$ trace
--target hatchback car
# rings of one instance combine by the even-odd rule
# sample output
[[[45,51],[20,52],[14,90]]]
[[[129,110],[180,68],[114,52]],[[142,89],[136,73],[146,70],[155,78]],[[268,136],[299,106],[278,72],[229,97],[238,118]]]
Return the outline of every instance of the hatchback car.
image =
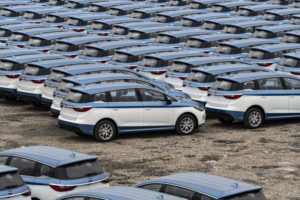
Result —
[[[148,8],[153,6],[153,4],[149,3],[135,3],[133,4],[121,5],[112,7],[109,9],[107,13],[110,15],[117,16],[122,16],[130,14],[135,10],[144,8]]]
[[[267,10],[263,16],[263,19],[268,20],[275,21],[288,20],[290,19],[292,15],[299,14],[300,14],[300,8],[288,8],[284,9],[277,9],[268,11]]]
[[[197,67],[192,69],[188,76],[183,82],[183,92],[188,94],[192,99],[197,101],[204,105],[206,104],[207,97],[208,91],[212,86],[216,80],[218,76],[241,73],[259,72],[264,71],[269,72],[269,70],[261,68],[261,67],[254,66],[244,63],[246,64],[234,64],[214,65],[206,67]]]
[[[276,64],[275,69],[277,71],[289,73],[299,76],[300,74],[300,54],[298,53],[287,53],[289,54],[284,54],[278,63]]]
[[[244,123],[245,127],[251,129],[260,127],[265,121],[272,120],[299,118],[300,109],[299,104],[300,81],[299,77],[290,74],[270,72],[263,72],[261,73],[247,73],[221,77],[217,79],[217,80],[208,93],[208,97],[206,107],[208,112],[220,119],[221,122],[226,123],[230,123],[236,120]]]
[[[253,33],[256,29],[257,28],[264,26],[267,26],[278,25],[278,22],[273,21],[261,20],[252,20],[254,21],[249,21],[243,22],[236,24],[238,23],[232,23],[226,24],[223,30],[224,33],[234,34],[238,34]]]
[[[172,11],[162,12],[156,15],[154,19],[154,21],[161,23],[170,23],[178,21],[180,21],[182,17],[187,16],[185,15],[199,14],[208,13],[208,10],[202,9],[182,9],[180,10]]]
[[[284,36],[283,36],[281,40],[282,42],[291,43],[300,43],[300,32],[299,30],[295,30],[295,31],[286,32]]]
[[[59,123],[62,128],[67,128],[73,130],[82,134],[93,135],[96,140],[102,142],[106,142],[112,140],[116,135],[131,132],[137,132],[169,130],[176,130],[177,134],[187,135],[192,134],[197,128],[202,126],[205,122],[205,110],[200,104],[189,100],[180,99],[161,90],[149,86],[132,83],[112,83],[108,84],[99,84],[82,87],[72,88],[66,97],[62,102],[62,107],[59,118]]]
[[[237,14],[241,16],[257,16],[262,15],[267,11],[276,9],[280,9],[287,8],[287,7],[282,5],[268,4],[257,4],[259,5],[254,5],[239,7]]]
[[[226,12],[237,11],[239,7],[245,6],[254,5],[258,4],[258,2],[252,1],[232,1],[228,2],[224,1],[226,2],[218,3],[214,4],[211,8],[212,11],[215,12]]]
[[[134,11],[130,14],[130,17],[142,19],[147,19],[153,17],[154,17],[158,14],[162,12],[164,12],[178,10],[178,8],[173,6],[155,6],[153,7],[141,9],[138,9]]]
[[[5,161],[5,165],[17,168],[25,183],[30,187],[32,194],[32,199],[51,200],[73,192],[78,192],[90,189],[97,189],[109,186],[109,174],[103,171],[100,163],[95,156],[88,155],[73,151],[47,146],[30,146],[8,150],[0,152],[0,158]]]
[[[234,15],[231,13],[217,13],[207,12],[209,13],[201,14],[189,15],[182,17],[182,18],[179,23],[180,25],[188,27],[198,27],[202,25],[203,25],[204,21],[209,20],[221,18],[224,18],[229,17]]]
[[[224,28],[226,24],[236,23],[237,24],[241,23],[242,22],[251,21],[255,20],[253,18],[237,16],[230,16],[232,17],[219,18],[215,19],[207,20],[204,21],[202,27],[205,29],[218,32]]]
[[[176,196],[184,198],[188,200],[201,199],[212,200],[217,199],[240,200],[244,199],[261,200],[266,200],[262,190],[261,186],[256,185],[233,179],[225,177],[219,176],[203,173],[189,172],[191,173],[185,173],[175,174],[154,179],[143,182],[134,186],[148,190],[157,191]]]
[[[55,200],[84,200],[88,199],[92,200],[100,200],[104,199],[109,200],[118,200],[122,199],[131,200],[138,200],[142,199],[153,200],[184,200],[184,199],[170,195],[167,195],[162,193],[151,191],[145,191],[141,189],[131,187],[117,186],[112,186],[114,187],[103,188],[95,190],[89,190],[81,192],[74,193],[69,195],[67,195],[57,199]]]
[[[2,165],[2,164],[6,164],[4,158],[3,161],[0,157],[0,184],[1,182],[0,189],[0,199],[5,200],[31,200],[31,192],[29,188],[24,182],[18,172],[18,169],[15,168]]]
[[[267,26],[258,28],[254,31],[253,36],[253,37],[269,39],[272,38],[282,37],[284,36],[286,32],[295,30],[299,30],[300,29],[300,25],[286,24],[280,24],[282,25]]]
[[[88,8],[89,11],[92,12],[103,12],[107,11],[112,7],[122,5],[126,5],[134,3],[132,1],[122,0],[113,0],[115,1],[111,1],[99,2],[91,3]]]
[[[218,3],[233,1],[231,0],[191,0],[189,3],[189,7],[193,9],[200,9],[211,8],[214,4]]]

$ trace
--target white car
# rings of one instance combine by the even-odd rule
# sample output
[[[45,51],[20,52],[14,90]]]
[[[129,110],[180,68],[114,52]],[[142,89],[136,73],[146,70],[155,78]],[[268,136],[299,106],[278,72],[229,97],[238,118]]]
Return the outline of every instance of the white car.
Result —
[[[176,130],[177,134],[186,135],[192,134],[197,128],[202,126],[205,122],[205,111],[203,106],[196,102],[189,100],[182,100],[164,91],[145,85],[133,83],[108,83],[106,84],[97,84],[72,88],[71,89],[61,104],[62,108],[59,117],[59,123],[62,128],[66,128],[74,131],[79,134],[93,135],[97,141],[104,142],[111,140],[118,134],[133,132],[158,131],[165,130]]]
[[[300,118],[300,78],[296,76],[288,74],[272,72],[258,72],[254,73],[245,73],[220,77],[217,80],[209,91],[206,107],[209,114],[217,117],[222,123],[232,123],[234,120],[243,122],[247,128],[257,128],[261,126],[265,120],[271,120]]]

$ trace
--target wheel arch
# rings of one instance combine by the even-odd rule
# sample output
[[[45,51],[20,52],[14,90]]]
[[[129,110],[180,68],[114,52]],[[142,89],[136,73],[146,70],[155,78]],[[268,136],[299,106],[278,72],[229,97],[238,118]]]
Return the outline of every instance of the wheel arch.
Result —
[[[103,118],[99,120],[94,127],[94,131],[93,129],[94,133],[95,131],[96,126],[99,122],[104,121],[109,121],[113,123],[115,125],[117,133],[118,133],[118,126],[116,122],[114,122],[116,121],[110,118]]]
[[[186,114],[190,114],[191,115],[195,118],[196,122],[196,126],[198,126],[198,119],[196,115],[194,113],[190,112],[185,112],[181,114],[177,117],[176,121],[176,125],[180,117]]]
[[[263,107],[259,105],[253,105],[249,107],[246,111],[244,115],[244,118],[248,110],[252,108],[256,108],[262,111],[264,119],[265,120],[266,119],[266,115],[265,111]]]

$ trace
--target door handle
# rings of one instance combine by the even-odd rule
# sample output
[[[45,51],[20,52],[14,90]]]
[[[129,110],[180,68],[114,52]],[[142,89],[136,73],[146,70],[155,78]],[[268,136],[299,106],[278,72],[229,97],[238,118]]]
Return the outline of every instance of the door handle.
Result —
[[[113,109],[113,111],[118,111],[120,109]]]
[[[290,98],[296,98],[294,96],[290,96]]]
[[[265,99],[267,97],[263,96],[261,98]]]
[[[152,109],[150,108],[145,108],[145,110],[149,110],[148,111]]]

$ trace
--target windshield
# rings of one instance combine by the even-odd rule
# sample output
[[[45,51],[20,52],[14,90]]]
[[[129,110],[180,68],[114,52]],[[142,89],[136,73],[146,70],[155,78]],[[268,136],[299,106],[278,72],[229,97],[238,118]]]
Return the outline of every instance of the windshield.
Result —
[[[185,46],[189,47],[200,48],[207,48],[211,47],[211,43],[203,40],[191,38],[186,42]]]
[[[0,29],[0,37],[6,37],[10,36],[10,31],[4,29]]]
[[[274,58],[274,54],[271,53],[266,51],[260,50],[250,50],[250,51],[247,55],[248,58],[257,59],[270,59]]]
[[[191,19],[181,19],[180,24],[180,25],[184,26],[191,27],[199,26],[200,24],[199,22],[199,24],[195,21]]]
[[[231,10],[223,6],[216,5],[212,7],[212,11],[215,12],[227,12]]]
[[[212,89],[224,91],[232,91],[239,90],[239,85],[241,85],[237,83],[232,81],[224,80],[218,80],[213,84]]]
[[[28,45],[31,46],[42,46],[42,39],[37,39],[31,38],[30,40],[29,38]]]
[[[117,52],[113,55],[112,60],[114,61],[126,63],[133,62],[137,62],[138,60],[138,56],[135,56],[124,53],[118,52]]]
[[[88,7],[88,11],[93,12],[97,12],[101,11],[101,7],[100,7],[96,5],[91,5]]]
[[[53,22],[51,23],[59,22],[58,18],[54,16],[48,16],[50,15],[46,16],[46,22]]]
[[[226,54],[237,54],[242,53],[241,49],[239,49],[239,48],[228,45],[221,44],[217,47],[216,51],[217,53]]]
[[[283,38],[282,37],[282,41],[289,43],[300,43],[300,37],[295,35],[285,34]]]
[[[13,70],[14,66],[14,63],[13,62],[1,61],[0,62],[0,70],[4,70],[8,71]]]
[[[95,57],[100,57],[109,56],[108,53],[110,52],[103,50],[91,47],[85,47],[84,51],[83,49],[82,55],[86,56]]]
[[[175,63],[177,62],[173,63],[169,69],[169,70],[174,72],[185,73],[190,72],[190,68],[192,67],[187,64],[181,63]]]
[[[211,22],[205,22],[203,25],[204,28],[210,30],[220,30],[224,27],[222,25],[217,23]]]
[[[198,72],[194,71],[196,72],[191,72],[187,78],[188,81],[199,82],[204,83],[213,82],[215,81],[215,77],[213,75],[204,73],[202,72]]]
[[[117,9],[110,9],[108,12],[109,15],[113,15],[117,16],[122,15],[122,11]]]
[[[179,43],[180,41],[180,39],[178,39],[172,36],[162,35],[158,35],[155,39],[156,42],[166,44],[170,44]]]
[[[70,18],[66,21],[67,26],[68,25],[75,26],[83,26],[87,24],[83,21],[78,19]]]
[[[91,26],[91,29],[96,30],[108,30],[112,27],[104,23],[97,22],[93,22]]]
[[[299,68],[300,66],[300,60],[295,58],[289,57],[284,56],[281,60],[280,59],[279,65],[287,66],[288,67]]]
[[[139,18],[140,19],[148,17],[147,16],[147,15],[141,12],[133,12],[133,14],[132,12],[130,16],[133,18]]]
[[[0,191],[16,188],[23,186],[24,186],[24,183],[22,179],[18,173],[13,173],[11,174],[0,174]]]
[[[69,92],[69,89],[74,86],[74,83],[68,82],[66,81],[62,81],[58,87],[57,90],[65,92]]]
[[[259,30],[255,30],[255,31],[253,35],[255,37],[259,38],[263,38],[267,39],[268,38],[272,38],[276,37],[276,34],[273,33],[269,31]]]
[[[285,19],[281,16],[276,14],[266,13],[265,15],[264,13],[263,19],[267,20],[276,21],[282,20]]]
[[[170,17],[159,15],[158,14],[155,18],[156,23],[157,22],[164,23],[172,22],[172,19]]]
[[[52,71],[48,77],[48,79],[46,80],[57,82],[61,81],[64,76],[65,78],[65,74],[60,72]]]
[[[12,34],[10,37],[10,40],[15,41],[26,41],[30,38],[27,36],[26,38],[26,35],[20,34],[14,33],[16,34]]]
[[[264,192],[259,191],[261,192],[252,193],[248,193],[241,195],[229,198],[226,198],[226,200],[266,200],[266,198],[263,193]]]

